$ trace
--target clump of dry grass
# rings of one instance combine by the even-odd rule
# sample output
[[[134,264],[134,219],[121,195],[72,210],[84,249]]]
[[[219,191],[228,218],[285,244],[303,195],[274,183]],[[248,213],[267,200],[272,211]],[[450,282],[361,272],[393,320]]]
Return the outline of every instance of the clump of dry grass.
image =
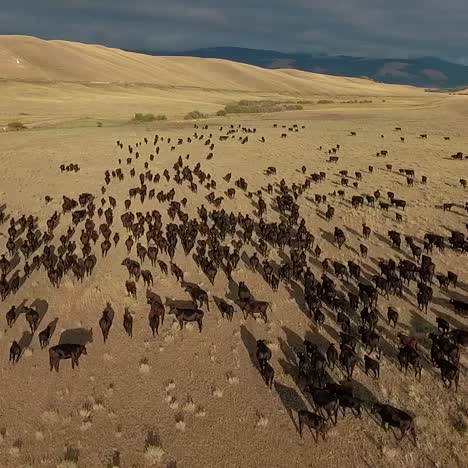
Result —
[[[85,402],[81,408],[80,407],[79,414],[80,416],[85,419],[90,417],[93,407],[93,403],[89,400]]]
[[[105,410],[104,402],[102,398],[96,398],[92,406],[92,409],[95,411]]]
[[[106,393],[105,391],[107,397],[111,397],[112,396],[114,392],[114,388],[115,388],[113,383],[110,383],[106,391]]]
[[[204,417],[206,415],[206,411],[205,410],[202,406],[198,406],[195,412],[195,416],[198,417]]]
[[[269,421],[267,417],[263,415],[258,413],[257,416],[258,420],[256,425],[259,427],[265,427],[267,426]]]
[[[53,424],[58,422],[60,418],[59,419],[59,414],[57,409],[51,409],[53,410],[48,410],[42,413],[41,419],[45,422]]]
[[[230,372],[226,375],[228,383],[231,385],[237,385],[239,382],[239,378],[236,376],[231,372]]]
[[[176,424],[176,428],[179,430],[184,431],[186,426],[186,423],[182,414],[177,414],[175,417]]]
[[[63,459],[57,466],[57,468],[78,468],[79,453],[78,449],[71,448],[67,448]]]
[[[179,403],[177,401],[175,397],[171,397],[171,399],[169,403],[170,408],[174,410],[178,408],[179,407]]]
[[[183,406],[184,411],[189,412],[194,412],[196,407],[191,397],[188,397],[187,400]]]
[[[145,374],[150,372],[150,366],[148,362],[148,359],[144,358],[140,360],[139,368],[139,372]]]
[[[58,468],[78,468],[77,462],[76,462],[72,460],[64,460],[58,464],[57,467]]]
[[[223,396],[223,392],[220,388],[216,387],[215,386],[212,390],[212,395],[217,398],[222,398]]]
[[[166,385],[165,389],[167,392],[171,390],[174,390],[176,386],[174,381],[172,380],[170,380]]]
[[[148,432],[145,443],[145,451],[144,455],[146,460],[151,466],[160,465],[164,457],[165,453],[161,446],[160,440],[158,435],[153,432]]]
[[[19,456],[23,445],[23,442],[19,439],[15,441],[12,446],[9,450],[10,455],[15,457]]]
[[[80,426],[80,430],[83,432],[87,431],[92,425],[92,419],[93,418],[89,417],[83,420]]]

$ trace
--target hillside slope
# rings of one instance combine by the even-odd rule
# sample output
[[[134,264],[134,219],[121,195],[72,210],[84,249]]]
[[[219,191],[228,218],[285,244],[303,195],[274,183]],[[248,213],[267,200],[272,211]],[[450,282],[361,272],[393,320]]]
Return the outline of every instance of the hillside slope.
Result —
[[[94,81],[126,83],[143,83],[165,86],[254,91],[295,95],[383,95],[401,95],[418,94],[423,91],[411,87],[386,85],[359,78],[342,78],[305,72],[298,73],[287,70],[269,70],[250,65],[242,64],[219,59],[204,59],[192,57],[176,57],[150,56],[101,46],[62,41],[48,41],[26,36],[0,36],[0,78],[29,80],[90,82]]]

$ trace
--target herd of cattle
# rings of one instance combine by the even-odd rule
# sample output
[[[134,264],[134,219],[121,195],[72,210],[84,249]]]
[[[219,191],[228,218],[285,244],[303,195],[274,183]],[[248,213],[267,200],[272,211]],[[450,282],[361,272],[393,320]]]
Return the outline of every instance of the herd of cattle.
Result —
[[[437,279],[444,294],[459,286],[457,272],[437,273],[431,254],[435,248],[443,254],[448,247],[462,257],[468,250],[468,240],[461,231],[453,231],[449,237],[429,232],[422,241],[392,229],[387,234],[394,253],[402,253],[398,263],[391,258],[379,261],[380,274],[370,276],[361,271],[369,249],[365,242],[374,234],[369,226],[363,225],[359,257],[344,263],[324,257],[301,212],[301,201],[315,202],[319,215],[332,223],[337,203],[349,203],[349,209],[374,208],[377,201],[383,213],[393,207],[405,210],[408,203],[390,191],[384,196],[378,188],[371,194],[354,195],[348,200],[346,190],[352,177],[355,191],[364,177],[372,177],[373,165],[351,176],[346,169],[339,171],[341,190],[311,198],[307,195],[330,175],[325,172],[308,174],[306,166],[298,167],[301,183],[289,183],[284,179],[277,179],[277,169],[271,165],[265,171],[267,186],[253,189],[244,178],[226,174],[223,178],[226,189],[220,193],[218,181],[197,162],[192,168],[189,163],[190,155],[175,157],[172,166],[156,173],[149,167],[156,162],[163,144],[172,152],[185,143],[202,142],[209,150],[206,161],[214,158],[214,135],[205,126],[196,126],[192,137],[175,141],[156,135],[151,143],[148,138],[124,148],[128,155],[123,159],[124,143],[117,141],[119,155],[115,169],[105,171],[100,200],[96,194],[83,193],[76,199],[63,196],[62,213],[55,212],[46,222],[46,229],[42,231],[35,217],[23,215],[17,219],[0,211],[0,224],[9,223],[5,253],[0,258],[0,294],[2,300],[16,293],[34,271],[45,270],[52,286],[58,288],[67,274],[82,282],[92,274],[99,259],[93,248],[100,241],[101,259],[120,243],[120,233],[113,216],[118,206],[122,208],[120,219],[126,238],[124,242],[127,255],[120,263],[129,272],[125,287],[129,296],[138,297],[141,278],[149,309],[148,322],[152,335],[156,336],[167,312],[173,315],[182,329],[186,323],[195,322],[202,333],[204,316],[210,309],[210,292],[195,284],[184,281],[184,270],[173,261],[180,245],[186,263],[192,260],[213,286],[220,271],[224,273],[236,292],[232,300],[215,298],[215,304],[224,318],[232,320],[237,306],[245,315],[268,321],[272,304],[254,296],[245,282],[236,283],[232,277],[243,257],[252,272],[260,274],[275,294],[280,286],[300,288],[303,307],[319,334],[325,322],[334,323],[339,330],[336,343],[330,343],[326,349],[304,339],[304,349],[297,353],[297,377],[303,381],[317,412],[299,411],[299,433],[306,426],[324,437],[329,420],[336,424],[339,409],[361,416],[363,401],[353,394],[353,385],[336,383],[328,372],[337,368],[349,382],[357,365],[376,379],[380,378],[380,364],[383,357],[391,361],[394,356],[403,370],[413,369],[416,378],[421,378],[422,369],[431,364],[438,369],[445,386],[459,389],[461,349],[468,345],[468,330],[455,327],[441,316],[436,318],[438,332],[429,333],[430,355],[426,355],[416,337],[394,332],[394,339],[401,344],[394,355],[383,347],[382,330],[384,318],[378,308],[379,298],[404,297],[411,301],[411,284],[416,283],[418,308],[426,314],[433,298],[433,280]],[[164,303],[152,289],[156,267],[159,275],[173,275],[192,299],[193,306],[182,306],[177,301]],[[371,411],[380,415],[384,427],[391,426],[416,437],[413,415],[390,405],[374,402]],[[71,359],[72,367],[78,366],[80,356],[88,353],[83,343],[61,343],[49,348],[50,370],[58,371],[60,359]],[[273,353],[266,342],[259,338],[256,351],[259,373],[271,389],[275,372],[270,362]],[[6,313],[7,324],[10,328],[23,313],[33,334],[38,330],[40,315],[33,307],[12,307]],[[193,193],[204,190],[206,202],[198,206],[196,217],[185,212],[187,198],[178,199],[176,187],[185,185]],[[220,127],[219,142],[234,140],[246,145],[257,129],[231,125],[228,129]],[[229,212],[223,208],[224,195],[231,199],[239,196],[247,196],[256,209],[250,214]],[[116,313],[108,303],[99,321],[104,342],[108,339]],[[135,181],[122,202],[106,194],[126,178]],[[334,245],[340,250],[347,242],[347,233],[337,225],[332,232]],[[468,303],[460,299],[449,299],[455,313],[467,317]],[[50,325],[38,334],[41,349],[48,347],[54,328]],[[132,338],[134,316],[126,308],[123,315],[123,329]],[[386,316],[389,325],[396,329],[400,318],[397,308],[389,305]],[[24,351],[17,341],[12,341],[9,360],[16,364]],[[417,181],[414,170],[403,168],[398,171],[412,187]],[[339,163],[340,145],[326,151],[329,163]],[[144,171],[136,172],[143,147],[154,149],[143,162]],[[22,269],[14,271],[12,258],[21,254],[24,259]],[[282,262],[279,266],[269,258],[271,249],[281,252]],[[71,222],[57,239],[57,230],[68,214]],[[156,189],[162,180],[176,184],[169,191]],[[143,211],[144,205],[166,211],[170,222],[163,222],[163,214],[157,209]],[[79,171],[77,164],[60,166],[61,171]],[[306,127],[294,125],[287,130],[297,133]],[[268,221],[267,216],[271,211],[279,221]],[[403,221],[402,215],[396,210],[396,221]],[[466,180],[460,179],[461,187],[466,188]],[[422,176],[421,183],[427,185],[427,177]],[[386,170],[392,172],[393,166],[387,163]],[[377,155],[386,156],[388,152],[383,150]],[[321,271],[312,272],[318,263]],[[53,199],[47,195],[46,204]]]

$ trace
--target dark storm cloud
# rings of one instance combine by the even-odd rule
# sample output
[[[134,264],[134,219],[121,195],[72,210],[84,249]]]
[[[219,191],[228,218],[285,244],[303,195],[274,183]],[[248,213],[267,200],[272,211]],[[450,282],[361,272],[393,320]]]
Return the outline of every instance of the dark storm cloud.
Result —
[[[28,0],[0,1],[0,30],[1,34],[22,34],[50,38],[97,43],[128,49],[187,50],[199,47],[227,45],[282,50],[385,57],[401,57],[431,55],[462,61],[468,61],[468,1],[464,0],[314,0],[273,0],[260,2],[255,0],[198,0],[42,0],[35,2]]]

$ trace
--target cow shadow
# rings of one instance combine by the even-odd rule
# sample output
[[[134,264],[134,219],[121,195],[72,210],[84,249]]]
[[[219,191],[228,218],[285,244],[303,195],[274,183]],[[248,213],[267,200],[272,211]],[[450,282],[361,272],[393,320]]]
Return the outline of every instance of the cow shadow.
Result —
[[[375,395],[376,394],[372,391],[362,383],[354,379],[347,382],[353,390],[353,395],[363,401],[364,407],[369,411],[373,404],[379,402],[379,398]]]
[[[169,309],[171,308],[190,309],[194,309],[197,307],[196,306],[192,300],[182,299],[174,299],[166,297],[165,304]]]
[[[294,281],[292,279],[289,284],[290,285],[286,285],[286,289],[290,296],[296,303],[297,307],[303,312],[305,316],[310,317],[309,311],[307,309],[304,299],[304,295],[302,287]]]
[[[228,278],[228,290],[225,295],[226,299],[227,299],[237,304],[239,303],[238,300],[238,285],[232,278]]]
[[[331,233],[320,228],[321,234],[321,238],[323,239],[330,244],[334,246],[335,246],[335,242],[334,235]]]
[[[28,331],[24,331],[18,343],[21,348],[21,354],[19,358],[18,357],[18,361],[22,358],[27,348],[28,348],[32,341],[34,335],[30,332]]]
[[[361,234],[352,228],[348,226],[345,225],[344,228],[350,233],[359,238],[363,237],[362,236],[362,234]]]
[[[49,306],[47,301],[42,299],[36,299],[32,302],[31,307],[37,311],[39,316],[38,326],[40,325],[43,319],[47,313]]]
[[[240,330],[240,334],[243,344],[247,351],[252,364],[254,368],[257,368],[256,350],[257,344],[257,340],[248,329],[247,329],[245,325],[241,325]]]
[[[282,403],[297,432],[299,430],[297,422],[294,416],[296,414],[301,410],[303,410],[307,408],[306,404],[298,392],[293,388],[285,385],[275,381],[274,386],[276,391]]]
[[[87,329],[83,328],[77,328],[65,330],[61,333],[58,344],[76,344],[85,345],[93,342],[93,333],[92,328]]]

